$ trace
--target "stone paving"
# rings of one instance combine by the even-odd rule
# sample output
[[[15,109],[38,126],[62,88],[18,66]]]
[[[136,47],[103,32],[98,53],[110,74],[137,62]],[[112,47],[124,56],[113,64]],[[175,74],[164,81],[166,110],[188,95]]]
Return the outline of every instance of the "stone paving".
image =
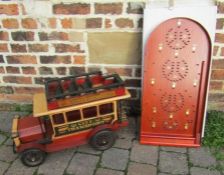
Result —
[[[118,137],[117,141],[111,149],[104,151],[96,151],[87,145],[82,146],[54,153],[48,154],[45,162],[38,167],[26,167],[21,163],[19,155],[12,153],[12,143],[9,134],[11,127],[11,120],[14,113],[2,112],[1,111],[0,118],[0,175],[224,175],[224,174],[219,167],[224,164],[224,162],[220,162],[216,160],[209,149],[204,147],[198,148],[183,148],[140,145],[136,136],[136,123],[134,118],[130,118],[130,124],[128,127],[121,130],[117,133]]]

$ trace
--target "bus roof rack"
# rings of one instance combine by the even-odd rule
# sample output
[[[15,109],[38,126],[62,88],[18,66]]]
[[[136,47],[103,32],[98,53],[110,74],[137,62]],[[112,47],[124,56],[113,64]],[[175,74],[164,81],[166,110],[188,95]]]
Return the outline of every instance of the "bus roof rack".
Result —
[[[101,71],[96,71],[89,73],[85,73],[77,75],[51,79],[45,81],[45,87],[46,99],[48,104],[48,108],[51,109],[72,105],[88,102],[88,101],[99,100],[105,98],[122,95],[124,94],[124,83],[118,74],[103,75]],[[85,97],[89,98],[91,99],[85,99]]]

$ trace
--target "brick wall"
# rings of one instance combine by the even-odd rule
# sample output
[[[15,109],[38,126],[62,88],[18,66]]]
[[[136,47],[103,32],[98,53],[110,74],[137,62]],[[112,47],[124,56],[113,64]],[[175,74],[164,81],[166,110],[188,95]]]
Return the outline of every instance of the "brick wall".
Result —
[[[118,72],[125,81],[132,94],[132,102],[137,104],[140,96],[141,70],[141,48],[142,26],[142,10],[145,5],[144,0],[141,2],[121,2],[114,1],[108,2],[87,2],[63,3],[45,0],[46,1],[1,1],[0,6],[0,82],[0,103],[32,103],[32,93],[43,92],[43,78],[58,77],[85,72],[100,70],[106,73]],[[210,109],[219,109],[224,106],[224,22],[224,3],[219,3],[218,8],[216,39],[215,40],[213,59],[214,59],[213,66],[209,100],[209,105]]]

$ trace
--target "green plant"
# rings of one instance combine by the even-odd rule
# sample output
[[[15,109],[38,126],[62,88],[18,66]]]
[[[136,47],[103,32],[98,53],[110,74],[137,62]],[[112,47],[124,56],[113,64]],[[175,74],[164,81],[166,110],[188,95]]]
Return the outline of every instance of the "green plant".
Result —
[[[205,134],[202,142],[204,146],[207,146],[211,148],[213,154],[216,158],[217,160],[222,162],[224,159],[224,113],[222,112],[214,111],[210,111],[208,114],[206,122],[205,130]],[[224,165],[222,164],[217,164],[217,166],[213,168],[220,171],[223,171],[224,169]]]
[[[205,135],[203,141],[203,145],[206,146],[212,147],[218,150],[223,147],[224,147],[224,113],[222,112],[214,111],[210,111],[208,114],[206,122],[205,131]]]

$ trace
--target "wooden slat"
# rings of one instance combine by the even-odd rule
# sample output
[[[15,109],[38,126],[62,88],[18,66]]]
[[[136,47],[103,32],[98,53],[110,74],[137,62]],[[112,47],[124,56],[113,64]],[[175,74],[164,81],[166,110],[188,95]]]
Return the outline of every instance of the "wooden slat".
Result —
[[[42,114],[48,112],[47,106],[46,97],[44,93],[37,93],[39,94],[34,94],[33,101],[33,115],[36,116],[41,116],[38,114]]]
[[[81,96],[77,96],[65,99],[61,99],[57,100],[57,105],[58,103],[59,108],[75,105],[87,103],[94,101],[100,100],[108,98],[114,97],[116,96],[116,92],[114,91],[104,91],[102,92],[95,93],[93,94],[89,94]]]
[[[57,109],[48,111],[46,102],[46,98],[43,97],[44,94],[36,96],[34,96],[34,117],[38,117],[46,115],[50,115],[54,114],[61,113],[78,109],[92,106],[114,101],[125,99],[130,97],[130,92],[129,94],[128,90],[125,90],[125,95],[120,96],[116,97],[109,98],[97,101],[92,102],[79,105],[67,107],[65,108]],[[35,99],[36,98],[38,99]]]
[[[16,138],[13,139],[13,140],[15,144],[16,147],[19,147],[21,143],[18,137]]]
[[[18,118],[14,118],[12,124],[12,134],[15,133],[17,133],[18,123]]]

